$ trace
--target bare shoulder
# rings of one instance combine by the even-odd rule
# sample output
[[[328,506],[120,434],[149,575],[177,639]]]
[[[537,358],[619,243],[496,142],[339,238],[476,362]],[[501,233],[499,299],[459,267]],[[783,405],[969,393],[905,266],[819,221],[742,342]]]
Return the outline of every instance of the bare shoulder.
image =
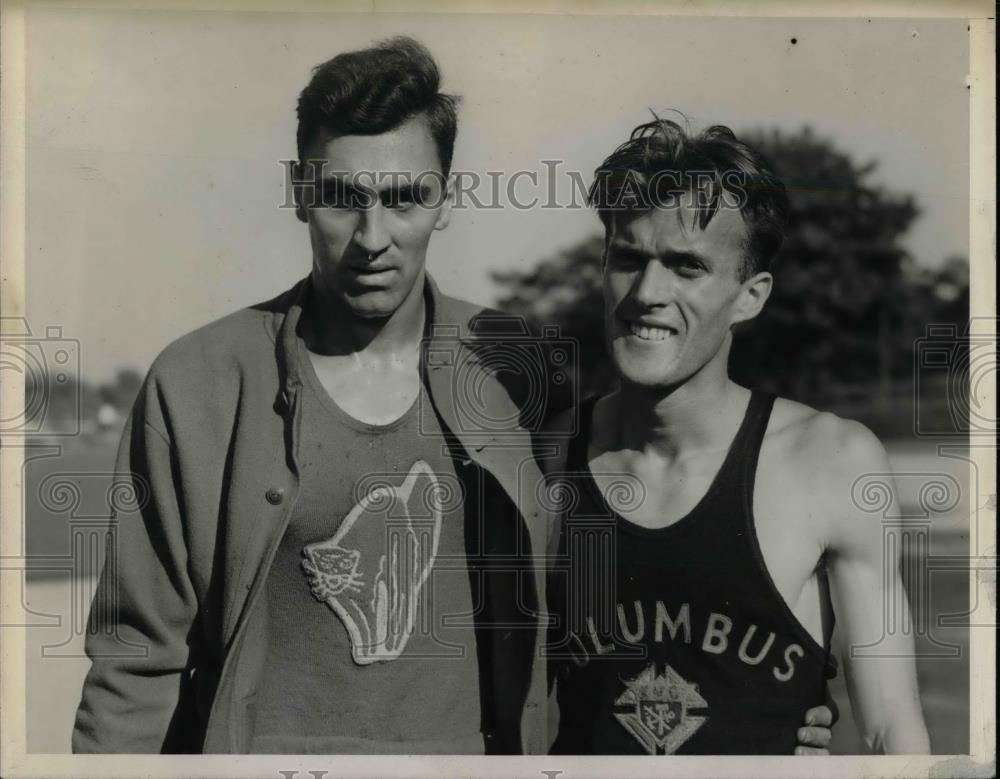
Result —
[[[873,480],[887,488],[890,498],[894,495],[894,485],[885,448],[876,436],[863,424],[786,399],[778,399],[775,405],[762,452],[762,461],[767,462],[773,476],[782,487],[782,500],[793,506],[807,506],[809,514],[820,523],[817,527],[829,546],[838,547],[846,537],[865,537],[872,525],[870,512],[858,497]]]
[[[826,480],[837,480],[837,476],[854,478],[875,468],[884,468],[887,464],[886,451],[880,440],[864,424],[787,399],[777,399],[767,433],[768,444],[773,447],[773,453],[783,464],[802,476],[812,472],[825,474]]]

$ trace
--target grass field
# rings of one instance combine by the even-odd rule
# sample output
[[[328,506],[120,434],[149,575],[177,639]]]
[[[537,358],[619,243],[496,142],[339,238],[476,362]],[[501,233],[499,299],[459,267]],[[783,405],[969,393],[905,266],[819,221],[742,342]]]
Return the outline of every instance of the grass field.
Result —
[[[116,435],[109,433],[32,448],[27,455],[25,486],[26,512],[26,551],[29,559],[24,600],[30,616],[26,636],[28,652],[27,683],[27,745],[30,752],[67,753],[74,709],[88,662],[82,654],[82,627],[99,560],[97,556],[77,550],[76,562],[71,553],[71,525],[96,534],[108,510],[107,486],[117,443]],[[926,597],[920,596],[917,577],[908,582],[913,608],[928,617],[929,629],[917,636],[917,663],[922,703],[935,754],[960,754],[968,751],[969,649],[968,628],[937,626],[939,616],[964,613],[968,607],[968,572],[934,571]],[[917,515],[920,490],[936,474],[949,474],[964,486],[958,501],[929,516],[930,554],[935,558],[968,555],[971,507],[963,490],[968,478],[967,466],[962,459],[940,455],[933,444],[909,440],[888,442],[893,469],[897,474],[906,516]],[[832,689],[843,716],[834,731],[834,753],[853,754],[866,751],[857,737],[841,677],[833,681]],[[69,572],[75,564],[82,575],[76,588],[70,586]],[[957,656],[939,656],[951,650],[941,644],[957,648]],[[910,551],[909,562],[918,562],[919,550]]]

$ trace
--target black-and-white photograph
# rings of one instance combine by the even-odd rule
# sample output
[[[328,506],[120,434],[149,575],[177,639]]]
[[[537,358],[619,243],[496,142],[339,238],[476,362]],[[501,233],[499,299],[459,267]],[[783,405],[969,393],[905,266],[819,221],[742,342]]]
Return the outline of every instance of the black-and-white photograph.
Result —
[[[97,756],[141,755],[148,776],[639,775],[993,776],[995,769],[995,200],[976,199],[977,181],[994,176],[994,24],[991,4],[870,16],[719,16],[661,13],[354,13],[92,7],[31,3],[3,10],[4,104],[3,520],[4,776],[126,775],[130,765]],[[674,762],[672,756],[740,756],[738,762]],[[198,755],[243,755],[248,762],[200,764]],[[490,760],[501,755],[535,756],[527,769]]]

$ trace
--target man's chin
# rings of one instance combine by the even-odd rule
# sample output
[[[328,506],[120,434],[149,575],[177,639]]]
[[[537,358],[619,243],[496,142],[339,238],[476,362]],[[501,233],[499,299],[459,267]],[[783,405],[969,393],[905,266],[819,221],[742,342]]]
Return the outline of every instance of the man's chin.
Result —
[[[667,363],[652,360],[649,355],[637,355],[627,348],[613,346],[611,350],[612,354],[612,364],[617,374],[622,381],[634,386],[646,389],[667,389],[675,386],[684,380],[678,375],[677,364],[672,360]]]
[[[662,374],[652,374],[636,372],[626,372],[619,370],[618,373],[619,378],[623,385],[628,385],[638,389],[654,392],[673,390],[683,381],[678,381],[675,377]]]
[[[402,304],[404,298],[393,290],[367,290],[359,294],[345,294],[345,302],[352,313],[359,317],[369,319],[384,319],[392,316]]]

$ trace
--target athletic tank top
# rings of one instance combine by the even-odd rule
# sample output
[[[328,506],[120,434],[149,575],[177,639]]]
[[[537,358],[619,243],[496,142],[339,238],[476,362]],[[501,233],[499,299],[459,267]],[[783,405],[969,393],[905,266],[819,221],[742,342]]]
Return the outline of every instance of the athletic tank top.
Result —
[[[559,477],[562,516],[558,554],[550,574],[550,606],[557,616],[548,651],[556,681],[560,721],[553,754],[791,754],[807,708],[823,703],[828,653],[793,615],[767,572],[756,536],[752,510],[757,459],[775,398],[754,392],[744,418],[721,467],[704,496],[691,512],[666,528],[648,529],[630,522],[617,512],[643,495],[635,477],[619,476],[605,498],[589,470],[587,451],[595,397],[581,406],[581,426],[571,443],[566,473]]]

